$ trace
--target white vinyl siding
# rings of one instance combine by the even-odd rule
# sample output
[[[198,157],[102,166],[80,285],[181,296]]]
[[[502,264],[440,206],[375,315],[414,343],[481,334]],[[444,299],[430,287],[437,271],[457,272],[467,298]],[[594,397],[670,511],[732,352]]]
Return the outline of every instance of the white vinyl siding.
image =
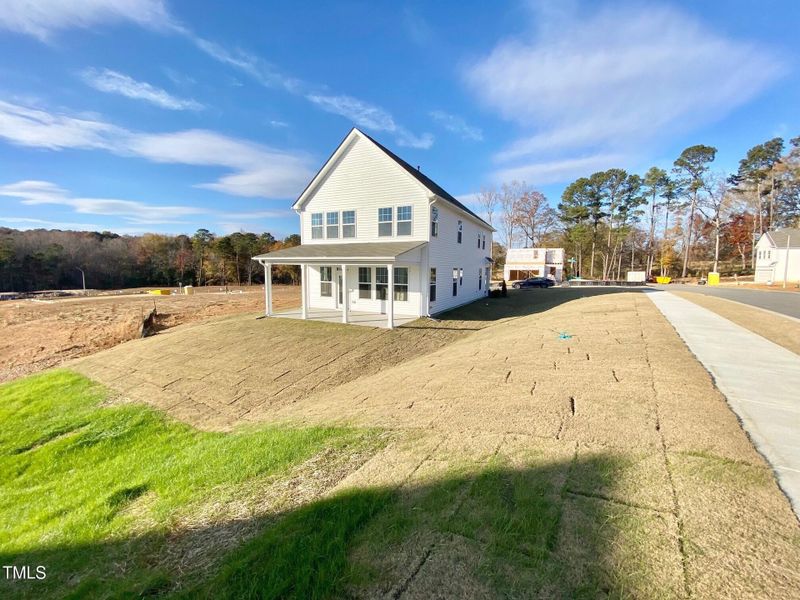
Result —
[[[413,221],[411,227],[412,235],[399,238],[405,241],[417,240],[426,242],[429,238],[429,226],[426,218],[417,217],[429,214],[429,192],[404,169],[367,139],[356,136],[345,148],[325,176],[311,192],[301,208],[301,235],[303,244],[386,241],[397,235],[393,230],[391,236],[381,238],[378,234],[378,208],[392,207],[393,211],[399,206],[412,206]],[[342,229],[339,238],[329,239],[312,237],[311,214],[320,212],[356,210],[356,238],[345,237]]]
[[[430,237],[428,247],[428,267],[437,269],[438,280],[442,287],[438,289],[435,305],[428,305],[431,314],[439,313],[486,296],[489,286],[489,279],[485,276],[488,252],[483,249],[483,238],[485,234],[487,247],[491,245],[492,233],[488,228],[468,218],[445,202],[440,201],[435,203],[439,213],[439,237]],[[458,233],[459,225],[468,243],[458,244]],[[484,268],[483,280],[479,291],[478,272]],[[451,272],[456,283],[455,294],[449,288],[451,284]],[[481,248],[476,247],[476,237],[481,233]]]

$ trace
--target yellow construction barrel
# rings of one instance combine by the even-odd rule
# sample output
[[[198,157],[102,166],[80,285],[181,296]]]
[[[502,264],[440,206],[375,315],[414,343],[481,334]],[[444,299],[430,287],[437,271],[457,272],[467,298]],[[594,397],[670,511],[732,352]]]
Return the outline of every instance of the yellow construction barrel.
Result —
[[[708,272],[707,282],[709,286],[718,286],[720,282],[720,274],[717,272]]]

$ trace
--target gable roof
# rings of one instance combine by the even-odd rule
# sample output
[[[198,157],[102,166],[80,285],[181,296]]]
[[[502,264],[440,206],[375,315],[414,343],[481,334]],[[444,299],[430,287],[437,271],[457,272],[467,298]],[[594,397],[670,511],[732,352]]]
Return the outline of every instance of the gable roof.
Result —
[[[800,248],[800,229],[796,228],[784,228],[779,230],[769,231],[765,234],[772,243],[775,248],[786,248],[788,240],[789,248]]]
[[[487,222],[419,170],[413,167],[397,155],[368,135],[356,128],[352,128],[349,132],[305,188],[293,205],[293,208],[299,208],[307,193],[326,171],[339,154],[346,143],[354,133],[368,140],[390,158],[430,192],[476,219],[490,229],[494,230]]]
[[[374,144],[430,191],[441,198],[454,205],[461,210],[469,214],[491,228],[491,226],[479,216],[419,170],[413,167],[374,139],[368,135],[361,133]]]

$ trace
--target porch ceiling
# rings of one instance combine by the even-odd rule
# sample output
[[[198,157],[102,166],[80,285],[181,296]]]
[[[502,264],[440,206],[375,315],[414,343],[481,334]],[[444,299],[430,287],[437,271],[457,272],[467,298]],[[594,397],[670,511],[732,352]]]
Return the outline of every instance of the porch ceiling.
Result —
[[[396,242],[388,242],[307,244],[283,249],[253,257],[253,260],[263,263],[287,264],[302,263],[353,262],[362,263],[394,261],[402,258],[405,254],[428,243],[424,241],[418,241]]]

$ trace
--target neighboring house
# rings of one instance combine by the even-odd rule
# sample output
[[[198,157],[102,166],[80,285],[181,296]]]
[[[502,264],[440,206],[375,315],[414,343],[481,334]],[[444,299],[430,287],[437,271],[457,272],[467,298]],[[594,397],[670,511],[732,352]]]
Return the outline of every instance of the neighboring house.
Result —
[[[546,277],[551,276],[559,284],[563,279],[564,248],[525,248],[523,249],[508,249],[504,270],[504,279],[511,281],[521,280],[531,277]]]
[[[486,296],[489,285],[493,228],[468,208],[426,176],[358,129],[352,129],[293,205],[300,217],[301,245],[253,257],[269,272],[272,264],[299,265],[301,269],[303,318],[314,317],[313,310],[340,310],[343,323],[348,321],[350,312],[385,314],[387,326],[393,327],[395,316],[414,317],[435,314]],[[266,279],[267,315],[272,314],[270,276]]]
[[[786,228],[763,233],[756,245],[756,261],[754,282],[759,283],[779,283],[793,281],[800,281],[800,229],[794,228]]]

